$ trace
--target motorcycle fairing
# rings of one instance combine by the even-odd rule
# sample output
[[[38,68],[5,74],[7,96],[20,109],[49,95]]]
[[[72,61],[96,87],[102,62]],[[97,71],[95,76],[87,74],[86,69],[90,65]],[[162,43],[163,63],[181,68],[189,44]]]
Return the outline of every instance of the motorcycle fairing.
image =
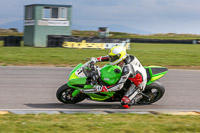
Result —
[[[75,90],[72,94],[73,97],[77,95],[79,92],[80,94],[80,90],[78,89],[91,89],[94,87],[91,85],[85,85],[86,83],[86,78],[76,78],[78,79],[73,79],[68,82],[68,86],[69,86],[75,89]],[[114,92],[102,92],[98,93],[86,93],[92,100],[101,101],[103,101],[111,97],[116,93]]]
[[[79,69],[83,64],[78,64],[72,71],[70,74],[69,79],[68,86],[69,86],[75,89],[75,90],[72,94],[72,96],[76,96],[81,91],[78,89],[91,89],[94,87],[91,85],[86,85],[87,79],[87,77],[83,77],[79,78],[75,73],[75,71]],[[145,67],[145,68],[147,72],[147,80],[148,78],[147,85],[148,85],[152,83],[160,78],[165,75],[168,71],[168,69],[164,67],[152,66],[147,66],[149,67]],[[116,93],[114,92],[103,92],[99,93],[86,93],[92,100],[99,101],[103,101],[111,97]]]
[[[113,66],[113,65],[108,64],[106,65],[102,68],[100,69],[101,75],[100,77],[102,81],[106,83],[108,85],[112,85],[117,83],[121,77],[122,71],[120,67],[116,65]]]
[[[80,78],[75,74],[75,71],[79,69],[83,64],[82,65],[81,63],[77,65],[71,72],[69,76],[69,80],[74,79]]]
[[[116,93],[114,92],[103,92],[99,93],[87,93],[87,95],[89,95],[92,100],[99,101],[103,101],[111,97]],[[101,94],[106,94],[102,96]]]
[[[80,94],[80,90],[78,89],[91,89],[94,87],[91,85],[86,85],[87,79],[87,77],[84,77],[80,78],[75,74],[76,70],[77,70],[84,64],[78,64],[72,71],[70,74],[68,84],[67,82],[68,86],[69,86],[75,89],[75,90],[72,94],[72,96],[76,96],[79,92]],[[100,93],[95,93],[97,94],[90,93],[86,93],[92,100],[101,101],[103,101],[111,97],[116,93],[114,92],[102,92]]]
[[[147,74],[147,85],[151,84],[152,83],[160,78],[165,75],[168,71],[169,70],[165,67],[153,66],[147,66],[149,67],[145,67]]]

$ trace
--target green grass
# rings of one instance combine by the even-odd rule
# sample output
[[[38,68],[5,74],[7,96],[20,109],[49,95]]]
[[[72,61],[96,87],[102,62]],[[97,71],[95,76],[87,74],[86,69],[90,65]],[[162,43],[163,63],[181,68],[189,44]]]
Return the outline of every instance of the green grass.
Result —
[[[108,54],[108,50],[90,49],[79,49],[57,48],[44,48],[22,47],[0,47],[0,64],[3,65],[43,65],[66,66],[74,66],[80,62],[84,63],[86,58],[94,57],[103,56]],[[129,54],[134,55],[140,60],[143,65],[152,65],[173,66],[200,66],[200,60],[199,62],[200,56],[199,52],[200,50],[200,45],[175,44],[148,44],[136,43],[131,45],[131,50],[127,50]]]
[[[1,41],[0,39],[0,47],[4,46],[4,41]]]
[[[77,49],[57,48],[42,48],[22,47],[1,47],[0,50],[0,63],[4,64],[19,65],[43,65],[47,64],[58,65],[75,65],[80,62],[85,62],[85,60],[84,59],[88,57],[100,55],[105,55],[106,53],[106,51],[98,50],[92,49],[94,50],[82,49]]]
[[[132,48],[129,52],[129,53],[134,55],[139,58],[144,65],[171,65],[171,66],[175,65],[192,66],[198,66],[200,65],[200,61],[199,60],[200,56],[199,52],[200,50],[200,45],[196,45],[178,44],[139,44],[135,43],[137,44],[133,44],[131,48]]]
[[[171,132],[182,133],[189,133],[200,132],[200,116],[182,116],[160,115],[149,115],[127,114],[109,114],[105,115],[101,114],[70,114],[48,115],[44,114],[34,115],[18,115],[11,114],[7,115],[0,115],[0,132],[3,133],[59,133],[63,132],[68,133],[84,133],[88,132],[99,133],[153,133],[167,133]]]

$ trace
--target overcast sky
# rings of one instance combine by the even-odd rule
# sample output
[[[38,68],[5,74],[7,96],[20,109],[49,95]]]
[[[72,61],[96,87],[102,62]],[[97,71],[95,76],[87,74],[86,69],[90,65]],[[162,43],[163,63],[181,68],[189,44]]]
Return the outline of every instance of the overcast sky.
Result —
[[[58,4],[73,5],[72,13],[72,23],[85,26],[92,25],[107,25],[118,24],[133,28],[142,30],[147,31],[153,33],[187,33],[200,34],[200,0],[0,0],[0,25],[5,23],[23,19],[24,5],[33,4]]]

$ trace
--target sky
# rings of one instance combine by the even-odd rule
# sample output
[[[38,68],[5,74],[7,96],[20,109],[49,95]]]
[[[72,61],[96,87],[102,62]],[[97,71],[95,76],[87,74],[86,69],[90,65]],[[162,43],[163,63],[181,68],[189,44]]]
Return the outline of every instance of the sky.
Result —
[[[145,31],[152,33],[181,33],[200,34],[200,0],[0,0],[1,5],[0,8],[0,25],[10,22],[19,20],[23,20],[24,5],[33,4],[57,4],[72,5],[72,24],[75,24],[85,26],[98,26],[96,27],[107,25],[122,25],[130,28],[137,29]]]

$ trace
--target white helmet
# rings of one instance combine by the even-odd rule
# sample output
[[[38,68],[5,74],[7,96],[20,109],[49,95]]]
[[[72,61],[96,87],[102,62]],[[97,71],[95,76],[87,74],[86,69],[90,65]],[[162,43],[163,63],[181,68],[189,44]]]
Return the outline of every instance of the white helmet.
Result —
[[[127,56],[126,48],[121,46],[116,46],[112,48],[111,48],[109,52],[109,57],[111,66],[112,65],[116,65],[117,64],[126,58]]]

